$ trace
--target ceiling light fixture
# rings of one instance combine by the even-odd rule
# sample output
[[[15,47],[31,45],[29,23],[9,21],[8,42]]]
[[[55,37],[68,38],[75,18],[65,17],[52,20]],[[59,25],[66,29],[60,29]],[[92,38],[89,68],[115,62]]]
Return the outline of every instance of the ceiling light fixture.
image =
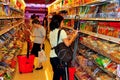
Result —
[[[44,8],[48,5],[46,4],[31,4],[33,3],[29,4],[27,2],[26,7],[39,7]]]

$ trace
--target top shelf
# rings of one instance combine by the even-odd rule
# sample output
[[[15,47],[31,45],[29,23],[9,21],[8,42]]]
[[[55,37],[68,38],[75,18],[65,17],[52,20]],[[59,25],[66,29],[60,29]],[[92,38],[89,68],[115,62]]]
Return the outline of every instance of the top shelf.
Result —
[[[108,3],[113,0],[96,0],[98,1],[93,1],[86,3],[82,5],[79,6],[81,6],[94,5],[101,5],[107,3]]]
[[[12,7],[10,7],[10,9],[16,11],[20,13],[24,13],[20,10],[16,9]]]

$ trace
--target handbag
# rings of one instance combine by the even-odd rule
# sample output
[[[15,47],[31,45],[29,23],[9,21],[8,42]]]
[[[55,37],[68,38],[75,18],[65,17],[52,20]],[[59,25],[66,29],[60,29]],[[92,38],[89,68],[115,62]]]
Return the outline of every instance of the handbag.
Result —
[[[43,49],[40,51],[38,51],[38,58],[39,62],[42,62],[47,60],[47,58],[45,54],[45,51]]]
[[[60,60],[66,62],[68,62],[72,60],[73,52],[71,48],[70,49],[70,45],[69,47],[64,44],[64,42],[62,42],[58,44],[59,39],[61,30],[58,31],[57,45],[58,46],[56,46],[51,49],[55,49],[55,52]]]

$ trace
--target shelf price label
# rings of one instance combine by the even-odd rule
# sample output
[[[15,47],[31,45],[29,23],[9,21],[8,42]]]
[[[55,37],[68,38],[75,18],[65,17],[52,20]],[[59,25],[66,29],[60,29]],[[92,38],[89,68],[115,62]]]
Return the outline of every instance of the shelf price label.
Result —
[[[118,64],[117,67],[117,74],[120,79],[120,64]]]
[[[94,76],[101,70],[98,68],[96,68],[93,73],[93,77]]]

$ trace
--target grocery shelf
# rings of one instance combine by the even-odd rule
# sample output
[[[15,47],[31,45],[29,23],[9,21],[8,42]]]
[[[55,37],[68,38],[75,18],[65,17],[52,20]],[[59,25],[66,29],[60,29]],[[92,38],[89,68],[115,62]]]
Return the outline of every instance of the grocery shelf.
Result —
[[[20,19],[24,17],[22,16],[0,16],[0,20],[5,19],[19,19],[20,17]]]
[[[90,76],[92,76],[90,77],[94,80],[96,80],[96,78],[97,77],[93,76],[93,74],[90,70],[90,68],[86,67],[81,64],[79,64],[79,60],[76,60],[76,61],[83,70],[84,71]]]
[[[7,5],[9,5],[9,3],[7,3],[0,1],[0,4]]]
[[[114,21],[115,22],[120,21],[120,18],[95,18],[83,17],[84,18],[80,18],[80,20],[93,21]],[[65,18],[63,19],[75,19],[75,16],[77,15],[68,15],[63,17]]]
[[[109,0],[93,0],[95,1],[91,1],[86,3],[80,6],[94,5],[99,5],[107,3],[108,3],[112,0],[107,1]]]
[[[110,76],[115,78],[117,76],[111,72],[110,72],[106,70],[102,67],[98,65],[95,61],[96,60],[93,60],[93,58],[89,56],[89,57],[90,58],[86,57],[86,54],[85,56],[83,52],[79,52],[81,55],[90,60],[94,63],[94,65],[95,63],[97,67],[98,66],[101,70],[105,72]],[[91,60],[91,59],[92,59],[92,60]]]
[[[113,78],[116,78],[117,75],[113,74],[113,73],[108,71],[102,67],[100,66],[93,60],[94,65],[95,64],[103,71]]]
[[[25,21],[22,21],[18,23],[13,26],[4,28],[4,29],[0,31],[0,35],[1,35],[7,32],[13,28],[19,25]]]
[[[114,37],[104,35],[96,33],[83,30],[80,30],[79,32],[90,35],[91,36],[97,37],[102,39],[106,40],[120,44],[120,38],[116,38]]]
[[[108,54],[104,51],[103,50],[99,50],[99,49],[94,47],[89,44],[87,44],[81,41],[81,45],[82,44],[89,48],[102,55],[110,59],[115,62],[115,63],[120,64],[120,59],[114,58],[116,57],[109,55],[111,54]]]
[[[10,8],[10,9],[16,11],[20,13],[24,13],[23,12],[15,8],[11,7]]]
[[[65,18],[63,19],[75,19],[75,16],[77,15],[68,15],[63,17]]]
[[[17,55],[21,53],[22,50],[17,48],[13,48],[12,50],[15,50],[14,53],[10,53],[11,50],[8,49],[8,53],[11,54],[13,54],[14,55],[11,60],[11,61],[14,60],[16,62],[14,66],[15,67],[10,68],[13,70],[9,72],[10,80],[13,80],[16,70],[16,65],[17,67],[16,63],[17,65]],[[9,79],[4,79],[7,80]]]
[[[90,21],[88,20],[93,21],[120,21],[120,18],[80,18],[81,20],[85,20]]]

